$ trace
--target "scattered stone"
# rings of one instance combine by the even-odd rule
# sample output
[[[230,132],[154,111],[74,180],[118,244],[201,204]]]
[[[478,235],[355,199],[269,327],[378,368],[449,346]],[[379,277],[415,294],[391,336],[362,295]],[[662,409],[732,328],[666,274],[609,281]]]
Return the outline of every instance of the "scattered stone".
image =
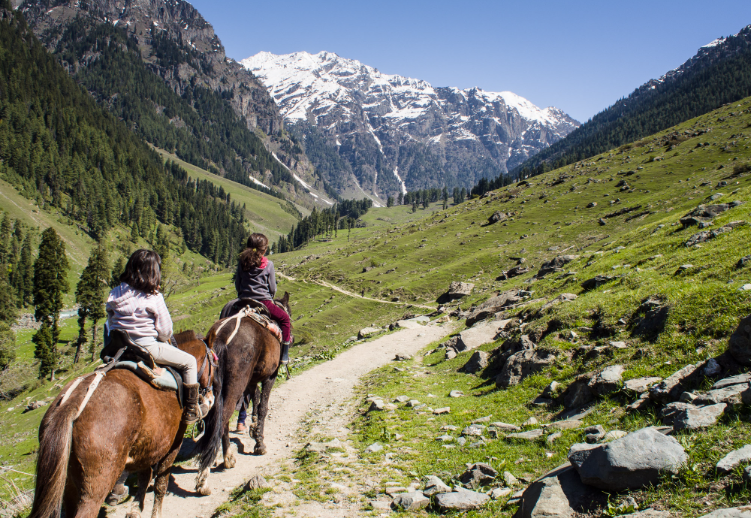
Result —
[[[592,390],[588,385],[591,380],[590,376],[585,374],[580,376],[566,388],[560,397],[565,408],[570,409],[574,409],[582,407],[593,401],[595,396]]]
[[[441,431],[454,431],[458,430],[458,427],[454,425],[445,425],[440,428]]]
[[[534,417],[531,417],[520,426],[525,427],[533,426],[538,424],[538,420],[533,416]]]
[[[731,336],[729,340],[729,351],[735,360],[744,365],[751,365],[751,314],[741,320],[737,328]]]
[[[404,494],[408,492],[408,488],[403,487],[399,486],[391,486],[393,487],[388,487],[385,491],[385,493],[392,497],[399,494]]]
[[[377,442],[376,442],[368,446],[365,450],[365,452],[370,453],[375,453],[383,450],[383,445]]]
[[[722,415],[727,405],[722,403],[700,407],[695,406],[691,404],[677,402],[667,405],[663,410],[663,422],[666,424],[671,424],[675,430],[695,430],[708,427],[716,424],[717,418]]]
[[[498,475],[497,471],[489,465],[485,463],[475,463],[468,468],[460,477],[460,481],[467,487],[474,489],[490,484]]]
[[[722,371],[722,367],[713,357],[706,362],[703,370],[703,374],[708,377],[712,377],[718,375]]]
[[[711,405],[721,403],[736,404],[741,403],[741,393],[747,389],[747,385],[731,385],[721,389],[711,390],[706,393],[698,395],[692,402],[695,405],[703,406],[704,405]]]
[[[421,405],[420,404],[419,400],[414,399],[410,399],[406,404],[407,407],[413,408],[419,405]]]
[[[358,339],[363,339],[372,336],[381,332],[382,330],[381,328],[371,327],[367,327],[362,329],[358,332]]]
[[[741,268],[749,264],[751,264],[751,255],[749,255],[741,258],[736,264],[736,268]]]
[[[619,277],[604,275],[598,275],[593,278],[584,281],[581,285],[584,290],[587,291],[594,289],[607,283],[618,278]]]
[[[659,511],[651,509],[646,509],[646,510],[625,515],[621,515],[621,518],[674,518],[674,515],[669,512],[665,511]]]
[[[452,348],[447,348],[446,351],[445,356],[445,360],[450,360],[454,358],[458,355],[456,349]]]
[[[255,490],[268,487],[270,486],[263,476],[259,475],[255,475],[246,483],[245,488],[247,490]]]
[[[499,222],[505,221],[509,216],[508,214],[500,212],[501,211],[497,211],[491,215],[488,219],[488,224],[493,224]]]
[[[680,219],[680,222],[683,228],[693,225],[697,225],[702,222],[711,222],[715,217],[731,208],[740,204],[739,202],[735,202],[728,204],[706,205],[700,205]]]
[[[425,488],[423,494],[429,497],[439,493],[444,493],[451,492],[451,488],[444,483],[441,479],[435,476],[429,476],[425,478]]]
[[[485,426],[478,424],[474,424],[464,428],[461,433],[464,436],[482,436],[485,429]]]
[[[416,491],[412,492],[404,493],[396,495],[392,503],[392,507],[397,510],[412,511],[417,511],[426,507],[429,505],[430,501],[421,491]]]
[[[594,376],[588,384],[591,390],[596,394],[602,396],[613,393],[619,390],[622,382],[622,374],[626,369],[621,365],[614,365],[606,368],[602,371]]]
[[[556,381],[552,381],[543,391],[541,395],[543,397],[552,399],[558,396],[562,390],[561,384]]]
[[[546,442],[549,444],[553,444],[556,440],[562,437],[562,432],[556,432],[551,434],[546,438]]]
[[[716,510],[708,514],[702,516],[701,518],[751,518],[751,506],[743,506],[745,507],[729,508]]]
[[[46,406],[50,403],[49,402],[42,400],[37,400],[39,401],[34,401],[28,404],[25,408],[24,414],[26,412],[27,412],[35,410],[42,407]]]
[[[712,387],[713,390],[720,389],[730,386],[737,385],[743,385],[748,384],[751,380],[751,373],[745,373],[722,379],[716,382]]]
[[[449,393],[449,397],[456,398],[463,397],[464,395],[464,393],[460,390],[453,390]]]
[[[568,420],[563,420],[554,422],[548,425],[548,428],[563,430],[574,429],[579,428],[583,425],[582,421],[574,419],[570,419]]]
[[[549,261],[542,264],[540,269],[537,274],[537,278],[541,278],[550,273],[554,272],[559,271],[567,264],[579,258],[579,255],[561,255],[554,258]]]
[[[471,293],[474,287],[474,283],[467,283],[459,282],[455,281],[450,284],[448,292],[446,294],[446,298],[452,300],[465,297]]]
[[[685,264],[680,266],[679,267],[675,273],[677,275],[685,272],[695,267],[691,264]]]
[[[659,377],[642,377],[644,378],[639,378],[628,380],[624,382],[624,388],[633,392],[640,394],[648,391],[650,386],[651,386],[663,380]]]
[[[491,422],[490,426],[497,429],[497,430],[504,431],[510,431],[514,432],[519,431],[522,429],[519,427],[511,424],[500,422]]]
[[[466,444],[467,440],[467,439],[463,437],[459,437],[456,441],[459,446],[463,446]]]
[[[459,333],[458,339],[455,346],[456,352],[462,352],[475,349],[483,345],[494,342],[498,334],[511,320],[499,320],[497,321],[491,321],[479,322],[468,329]]]
[[[411,360],[412,358],[412,356],[403,354],[396,354],[394,361],[404,361]]]
[[[505,497],[509,495],[513,492],[511,488],[504,488],[496,487],[491,490],[488,494],[493,500],[497,500]]]
[[[469,510],[478,508],[487,503],[490,499],[489,495],[477,493],[472,491],[462,491],[458,492],[436,494],[435,498],[436,505],[441,511],[464,510]]]
[[[506,438],[507,440],[516,441],[534,441],[542,437],[544,433],[543,429],[539,428],[541,429],[537,429],[525,432],[507,434]]]
[[[601,425],[594,425],[596,426],[591,426],[584,429],[585,438],[587,443],[592,444],[599,442],[605,435],[605,428]]]
[[[694,364],[689,364],[650,389],[650,397],[654,400],[660,403],[667,403],[676,400],[684,390],[683,386],[696,374],[697,368]]]
[[[440,408],[433,410],[433,414],[436,415],[441,415],[450,413],[450,407],[444,407]]]
[[[615,348],[618,349],[624,349],[628,347],[626,343],[627,342],[619,341],[612,341],[608,343],[610,346]],[[624,321],[623,324],[624,324],[628,323]]]
[[[604,226],[608,223],[602,218],[601,217],[598,221],[598,223],[600,226]]]
[[[383,400],[378,399],[373,401],[372,402],[368,411],[382,411],[384,410],[384,406],[385,404]]]
[[[537,348],[535,349],[527,349],[513,354],[509,357],[495,381],[497,386],[504,388],[518,384],[527,377],[540,371],[551,365],[556,359],[556,355],[554,350],[545,348]]]
[[[475,374],[483,370],[487,367],[489,363],[490,353],[483,351],[475,351],[470,358],[467,363],[463,366],[462,370],[469,374]]]
[[[517,485],[519,485],[519,481],[515,476],[514,478],[513,474],[508,471],[504,471],[503,476],[504,482],[507,487],[513,487]]]
[[[394,401],[400,403],[404,403],[410,400],[409,396],[403,395],[399,395],[401,396],[397,396]]]
[[[597,202],[590,202],[587,206],[587,208],[593,208],[597,206]]]
[[[451,442],[454,440],[453,436],[446,434],[443,435],[436,438],[437,441],[446,442]]]
[[[492,416],[490,415],[476,419],[472,421],[472,424],[480,424],[489,423]]]
[[[602,500],[602,495],[599,491],[584,485],[571,465],[567,463],[551,471],[531,484],[521,495],[521,501],[515,518],[571,518],[576,512],[587,511],[593,501]]]
[[[678,469],[687,461],[687,456],[682,446],[674,438],[666,436],[651,428],[646,428],[609,443],[601,445],[574,445],[569,454],[569,459],[584,483],[608,491],[618,491],[641,488],[652,483],[657,483],[662,472],[677,473]]]
[[[751,445],[747,445],[739,449],[733,451],[729,453],[718,462],[716,466],[717,471],[722,474],[728,474],[741,464],[751,462]]]

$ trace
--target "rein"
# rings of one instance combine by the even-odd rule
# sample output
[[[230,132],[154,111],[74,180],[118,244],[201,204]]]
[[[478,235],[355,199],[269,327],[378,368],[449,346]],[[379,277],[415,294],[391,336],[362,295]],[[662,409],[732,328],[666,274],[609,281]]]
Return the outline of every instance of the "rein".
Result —
[[[215,358],[216,358],[214,353],[209,347],[207,343],[203,339],[201,340],[205,347],[205,355],[201,367],[198,372],[198,379],[200,380],[208,366],[209,372],[209,382],[211,379],[212,373],[212,369],[216,368],[217,364]],[[210,383],[206,387],[201,389],[200,392],[204,395],[214,390]]]

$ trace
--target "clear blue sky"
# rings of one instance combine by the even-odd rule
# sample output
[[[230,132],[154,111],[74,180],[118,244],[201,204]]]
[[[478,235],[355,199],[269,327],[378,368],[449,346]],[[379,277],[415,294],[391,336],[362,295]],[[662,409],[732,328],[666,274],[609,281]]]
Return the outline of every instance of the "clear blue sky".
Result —
[[[424,79],[435,86],[478,87],[490,91],[513,91],[541,107],[556,106],[583,122],[641,84],[676,67],[695,54],[699,47],[718,37],[734,34],[751,22],[751,0],[650,0],[615,1],[465,0],[382,0],[370,3],[359,0],[285,0],[191,0],[193,4],[214,27],[230,57],[239,60],[261,51],[283,54],[299,51],[318,52],[324,50],[365,63],[385,73]]]

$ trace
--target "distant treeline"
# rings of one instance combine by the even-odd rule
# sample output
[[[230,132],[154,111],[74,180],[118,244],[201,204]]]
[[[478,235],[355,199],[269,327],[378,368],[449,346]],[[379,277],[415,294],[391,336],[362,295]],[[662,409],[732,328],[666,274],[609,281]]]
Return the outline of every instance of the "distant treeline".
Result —
[[[281,236],[276,244],[272,244],[272,252],[281,253],[292,251],[306,244],[315,237],[326,234],[336,234],[339,229],[350,229],[357,226],[357,220],[369,210],[373,204],[372,199],[365,198],[361,200],[342,200],[333,206],[319,211],[314,208],[310,216],[306,216],[290,230],[288,236]]]
[[[187,162],[244,185],[282,199],[284,195],[277,189],[266,188],[252,181],[249,172],[263,173],[269,171],[272,178],[262,180],[278,186],[282,182],[296,185],[291,173],[274,158],[257,135],[248,129],[245,120],[237,115],[227,101],[233,96],[232,92],[219,93],[204,87],[188,86],[180,96],[160,77],[149,69],[142,60],[136,39],[121,28],[80,17],[70,24],[57,44],[56,54],[65,65],[73,67],[86,61],[86,66],[79,66],[75,78],[91,92],[99,102],[147,141],[158,147],[174,153]],[[155,56],[161,67],[174,68],[187,61],[204,71],[211,67],[203,55],[185,45],[180,45],[157,32],[152,41]],[[88,63],[89,56],[97,56],[92,62]]]
[[[40,208],[48,208],[78,222],[95,238],[100,239],[109,228],[118,223],[133,227],[143,237],[153,232],[157,221],[175,225],[182,233],[188,247],[222,264],[232,263],[245,235],[243,210],[223,191],[206,182],[189,182],[187,172],[174,164],[164,165],[159,155],[129,130],[128,125],[98,106],[85,90],[80,87],[34,37],[19,12],[12,12],[5,1],[6,10],[0,12],[0,175],[24,196],[35,201]]]

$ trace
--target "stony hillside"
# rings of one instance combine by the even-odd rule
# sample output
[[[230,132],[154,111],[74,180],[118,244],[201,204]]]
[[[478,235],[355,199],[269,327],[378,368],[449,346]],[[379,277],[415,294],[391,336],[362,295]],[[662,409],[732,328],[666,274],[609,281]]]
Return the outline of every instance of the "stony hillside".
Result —
[[[522,163],[529,157],[564,137],[580,124],[556,107],[540,109],[529,101],[511,92],[489,92],[479,89],[437,88],[422,80],[385,74],[374,68],[329,52],[314,54],[300,52],[280,56],[262,52],[240,62],[262,81],[278,104],[286,122],[297,126],[297,131],[304,135],[306,151],[327,182],[341,192],[358,197],[364,191],[383,200],[398,193],[431,187],[470,187],[482,178],[494,178]]]
[[[751,205],[751,97],[665,131],[594,157],[394,228],[373,227],[275,259],[297,278],[339,283],[370,296],[442,305],[431,317],[458,319],[465,329],[412,357],[396,357],[393,366],[376,371],[361,388],[360,412],[353,421],[354,439],[328,444],[332,437],[311,436],[311,445],[300,451],[292,479],[282,473],[285,490],[271,484],[272,499],[248,491],[226,515],[241,515],[246,502],[282,501],[286,490],[295,494],[289,512],[307,499],[325,503],[334,512],[346,502],[364,514],[393,508],[428,517],[464,508],[471,516],[578,517],[633,515],[647,517],[746,516],[739,511],[711,511],[748,505],[749,421],[751,277],[749,249]],[[382,217],[404,208],[373,210]]]

